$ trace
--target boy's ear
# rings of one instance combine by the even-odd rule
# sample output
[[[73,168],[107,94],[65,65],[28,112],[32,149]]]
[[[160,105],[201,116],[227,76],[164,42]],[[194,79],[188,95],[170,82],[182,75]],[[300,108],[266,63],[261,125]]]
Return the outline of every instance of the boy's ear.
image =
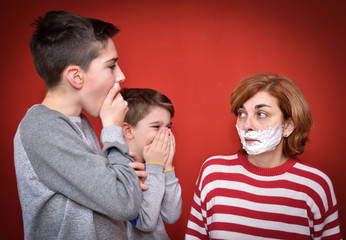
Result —
[[[295,126],[292,120],[293,119],[289,119],[284,125],[283,135],[285,138],[289,137],[291,133],[295,130]]]
[[[133,135],[132,127],[129,123],[125,122],[122,124],[123,132],[125,139],[133,139],[134,136]]]
[[[66,67],[63,73],[66,78],[73,88],[77,89],[81,89],[83,85],[84,81],[82,70],[79,66],[74,65],[70,65]]]

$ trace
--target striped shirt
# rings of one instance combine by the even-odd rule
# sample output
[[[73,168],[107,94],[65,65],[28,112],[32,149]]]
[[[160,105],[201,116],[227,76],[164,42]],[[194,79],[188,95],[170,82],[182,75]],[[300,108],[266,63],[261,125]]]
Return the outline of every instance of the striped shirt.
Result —
[[[336,198],[331,181],[325,173],[296,159],[290,159],[280,166],[273,168],[260,168],[250,164],[242,153],[229,156],[215,156],[206,160],[202,166],[197,182],[185,238],[186,240],[195,239],[319,239],[341,239]]]

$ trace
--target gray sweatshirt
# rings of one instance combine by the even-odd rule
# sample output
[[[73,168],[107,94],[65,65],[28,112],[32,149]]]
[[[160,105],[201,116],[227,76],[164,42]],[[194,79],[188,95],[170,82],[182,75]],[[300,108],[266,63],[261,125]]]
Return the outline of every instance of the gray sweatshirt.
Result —
[[[101,141],[103,145],[102,153],[97,138],[89,122],[85,116],[69,118],[42,105],[36,105],[27,111],[18,128],[14,140],[14,156],[18,190],[23,216],[25,239],[42,239],[46,240],[55,239],[65,240],[70,239],[78,240],[99,239],[127,239],[123,222],[135,218],[138,214],[143,197],[138,178],[135,172],[129,165],[132,160],[128,155],[128,148],[124,141],[121,127],[110,126],[103,129],[101,135]]]
[[[166,232],[164,222],[172,224],[178,220],[181,214],[182,205],[181,192],[181,188],[178,179],[176,178],[174,170],[166,172],[163,172],[163,166],[156,164],[146,164],[146,170],[148,173],[148,177],[145,183],[149,186],[149,190],[144,193],[144,199],[138,216],[135,221],[127,222],[125,223],[127,231],[128,237],[131,240],[169,240],[170,238]]]

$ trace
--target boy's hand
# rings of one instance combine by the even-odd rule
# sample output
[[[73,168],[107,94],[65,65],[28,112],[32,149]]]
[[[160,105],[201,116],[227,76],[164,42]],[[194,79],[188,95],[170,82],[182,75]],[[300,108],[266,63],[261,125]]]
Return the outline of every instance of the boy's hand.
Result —
[[[170,150],[168,158],[166,163],[165,170],[171,170],[173,167],[173,160],[175,152],[175,146],[176,148],[175,142],[175,138],[171,130],[172,129],[167,130],[169,131],[170,141]]]
[[[126,114],[128,110],[128,103],[125,101],[120,93],[120,87],[118,83],[116,83],[110,90],[105,99],[101,107],[100,112],[100,116],[102,123],[103,127],[109,126],[112,125],[121,126],[124,120]]]
[[[170,151],[170,138],[168,129],[161,129],[156,135],[153,141],[150,145],[145,146],[143,152],[143,156],[146,162],[154,162],[159,163],[165,165],[169,155]]]
[[[144,183],[148,176],[148,174],[145,170],[145,165],[144,163],[136,162],[129,162],[130,166],[134,169],[140,181],[140,184],[142,191],[147,191],[149,188],[149,186],[145,184]]]

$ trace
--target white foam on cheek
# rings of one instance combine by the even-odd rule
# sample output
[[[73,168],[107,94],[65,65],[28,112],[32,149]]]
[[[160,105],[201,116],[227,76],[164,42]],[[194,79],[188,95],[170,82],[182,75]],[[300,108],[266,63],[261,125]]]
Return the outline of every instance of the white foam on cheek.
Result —
[[[255,131],[245,132],[245,130],[242,130],[236,125],[237,130],[244,150],[250,155],[257,155],[266,152],[274,150],[281,140],[282,139],[283,127],[279,122],[278,124],[273,127],[270,127],[269,129],[261,131]],[[258,140],[254,142],[249,144],[244,139],[248,138],[256,140]]]

